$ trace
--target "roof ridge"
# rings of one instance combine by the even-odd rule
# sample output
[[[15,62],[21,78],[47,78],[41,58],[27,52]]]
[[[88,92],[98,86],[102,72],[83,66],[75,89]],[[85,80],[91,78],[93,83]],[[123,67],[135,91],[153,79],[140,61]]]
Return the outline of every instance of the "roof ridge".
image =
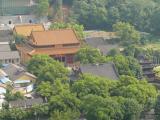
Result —
[[[18,24],[13,27],[18,27],[31,26],[39,26],[40,25],[45,26],[42,24]]]
[[[48,32],[57,31],[61,31],[70,30],[75,31],[71,28],[68,28],[64,29],[59,29],[51,30],[39,31],[31,31],[35,33],[38,32],[45,32],[43,33]]]

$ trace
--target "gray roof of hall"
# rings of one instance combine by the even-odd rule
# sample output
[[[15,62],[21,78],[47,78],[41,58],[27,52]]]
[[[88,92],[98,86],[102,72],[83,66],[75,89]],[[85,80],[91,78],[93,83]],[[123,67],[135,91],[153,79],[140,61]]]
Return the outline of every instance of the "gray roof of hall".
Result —
[[[11,108],[14,107],[19,107],[17,108],[21,107],[25,107],[29,106],[38,105],[43,103],[43,99],[41,98],[36,98],[32,99],[27,99],[21,100],[11,101],[9,104]]]
[[[0,44],[0,52],[12,51],[11,50],[9,44]]]
[[[13,40],[13,36],[11,31],[9,30],[0,30],[0,42],[11,42],[9,41]]]
[[[25,71],[25,69],[21,67],[14,64],[9,64],[5,67],[1,69],[7,74],[10,79],[10,80],[15,81],[16,80],[23,75],[26,74],[34,78],[35,78],[37,77]]]
[[[102,37],[97,37],[95,38],[86,38],[85,41],[88,45],[98,49],[105,55],[107,55],[111,49],[118,48],[118,45],[113,44],[109,44],[107,40],[106,40]]]
[[[0,60],[9,59],[20,59],[20,56],[18,51],[3,51],[1,52],[0,50]]]
[[[119,76],[113,63],[105,63],[103,64],[98,64],[100,65],[92,64],[85,64],[80,66],[82,74],[83,73],[87,73],[99,76],[109,78],[107,79],[118,80]]]

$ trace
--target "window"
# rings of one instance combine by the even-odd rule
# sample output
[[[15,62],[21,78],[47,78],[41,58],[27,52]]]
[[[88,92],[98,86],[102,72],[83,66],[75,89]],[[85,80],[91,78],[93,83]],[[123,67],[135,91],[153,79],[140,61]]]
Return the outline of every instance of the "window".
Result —
[[[9,60],[5,59],[5,63],[8,63],[8,61]]]
[[[11,61],[13,60],[9,59],[9,63],[13,62]]]

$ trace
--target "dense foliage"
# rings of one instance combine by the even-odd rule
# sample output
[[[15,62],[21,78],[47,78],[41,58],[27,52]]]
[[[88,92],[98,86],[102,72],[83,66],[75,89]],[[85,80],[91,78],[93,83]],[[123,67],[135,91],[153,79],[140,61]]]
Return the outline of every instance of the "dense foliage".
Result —
[[[73,11],[72,17],[80,23],[84,25],[86,28],[91,29],[103,29],[111,29],[113,24],[114,24],[121,21],[126,22],[128,22],[135,26],[138,30],[143,31],[150,31],[156,33],[157,29],[158,31],[159,29],[157,25],[159,20],[159,2],[154,0],[113,0],[86,0],[74,0],[72,7],[72,13]]]
[[[35,10],[35,14],[39,17],[42,17],[48,15],[49,3],[49,1],[47,0],[37,0],[38,5],[37,6]]]
[[[113,25],[113,29],[120,38],[120,39],[123,45],[124,44],[129,45],[134,44],[138,44],[140,40],[140,33],[139,32],[135,30],[134,26],[132,26],[128,23],[119,22]]]
[[[106,57],[102,55],[102,54],[98,49],[90,47],[84,47],[83,49],[82,47],[76,55],[75,58],[76,61],[79,61],[84,64],[89,63],[104,63],[106,61]]]
[[[50,27],[51,30],[64,29],[73,29],[75,31],[78,38],[79,39],[81,40],[84,39],[84,29],[83,25],[81,25],[73,23],[53,23]]]
[[[135,46],[140,44],[145,44],[147,40],[145,32],[153,33],[159,35],[160,28],[159,24],[160,18],[160,4],[159,0],[37,0],[37,5],[35,12],[38,17],[48,16],[52,21],[57,21],[50,26],[50,30],[63,29],[73,29],[80,40],[84,39],[84,29],[94,29],[98,30],[101,29],[115,31],[120,41],[121,45],[124,45],[124,51],[121,53],[113,49],[110,52],[109,56],[105,56],[97,49],[86,46],[82,47],[75,57],[75,60],[84,64],[93,63],[104,63],[108,61],[113,62],[120,76],[120,80],[115,81],[88,74],[82,74],[78,80],[71,83],[69,76],[69,70],[65,68],[63,64],[45,55],[37,55],[32,58],[27,65],[27,70],[37,76],[36,91],[47,103],[42,105],[33,106],[29,109],[23,110],[19,108],[15,108],[9,109],[7,105],[2,109],[0,111],[0,119],[5,120],[16,120],[35,119],[39,119],[40,117],[49,116],[49,120],[75,120],[81,117],[85,118],[88,120],[138,120],[142,113],[150,110],[155,107],[156,120],[159,120],[160,106],[160,98],[155,87],[150,84],[145,80],[142,79],[143,77],[142,69],[137,59],[141,54],[147,58],[156,58],[160,59],[160,52],[146,49],[145,50]],[[19,93],[12,94],[8,89],[5,95],[7,101],[19,99],[23,99],[23,96]],[[62,22],[65,15],[63,12],[63,3],[71,8],[70,13],[67,20],[71,23]],[[24,44],[25,37],[20,36],[15,36],[15,44]],[[160,67],[153,69],[158,77],[160,73]]]
[[[38,77],[38,81],[36,82],[47,81],[53,82],[57,79],[66,78],[67,74],[68,76],[68,71],[64,66],[63,64],[57,61],[46,55],[36,55],[34,56],[33,56],[31,60],[29,62],[27,66],[28,71],[29,71]]]
[[[0,118],[7,120],[16,120],[35,119],[39,119],[40,117],[49,116],[51,120],[74,120],[80,118],[81,115],[88,120],[104,120],[108,119],[121,120],[135,120],[139,119],[140,115],[144,111],[150,110],[153,106],[156,100],[157,96],[157,91],[154,86],[151,85],[144,80],[139,81],[139,80],[133,77],[126,76],[122,76],[119,81],[115,81],[88,74],[84,74],[76,81],[71,84],[66,81],[67,75],[68,73],[65,68],[63,68],[62,64],[54,60],[47,56],[43,55],[37,55],[32,58],[28,65],[28,69],[33,73],[42,77],[38,77],[40,80],[36,89],[37,93],[43,97],[47,104],[37,106],[33,106],[32,108],[24,110],[17,108],[8,109],[8,107],[3,108],[0,112]]]
[[[139,78],[141,78],[143,76],[142,71],[142,69],[138,61],[138,60],[133,57],[129,56],[126,57],[122,55],[115,55],[117,56],[113,57],[113,60],[117,69],[118,69],[118,73],[121,75],[126,75],[133,76]]]

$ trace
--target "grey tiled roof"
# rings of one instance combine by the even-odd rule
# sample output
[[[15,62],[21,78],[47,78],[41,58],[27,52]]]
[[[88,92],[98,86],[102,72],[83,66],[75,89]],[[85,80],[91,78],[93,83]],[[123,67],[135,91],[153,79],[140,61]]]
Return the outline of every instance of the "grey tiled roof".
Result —
[[[25,73],[24,69],[14,64],[10,64],[8,65],[2,69],[9,77],[9,78],[13,81],[17,79]]]
[[[99,76],[108,78],[113,80],[117,80],[118,78],[118,73],[116,71],[114,64],[110,63],[106,63],[104,64],[95,65],[93,64],[89,64],[81,65],[80,69],[81,67],[81,72],[84,73],[91,73],[91,74]]]
[[[18,79],[20,77],[25,74],[30,76],[34,78],[37,78],[35,76],[27,72],[21,67],[18,66],[14,64],[10,64],[8,65],[2,69],[8,76],[10,79],[11,80],[13,81]]]
[[[21,100],[11,101],[9,104],[11,108],[16,107],[20,108],[21,107],[25,108],[26,106],[26,108],[30,107],[34,105],[38,105],[43,103],[43,99],[41,98],[33,98],[35,99],[31,99]]]
[[[98,38],[86,38],[85,40],[87,44],[95,48],[101,49],[99,50],[105,55],[107,55],[111,49],[116,48],[118,48],[118,46],[113,44],[109,44],[107,41],[106,39],[105,41],[105,39],[101,37],[96,37]]]
[[[11,51],[9,44],[0,44],[0,52],[9,51]]]
[[[7,30],[0,30],[0,42],[10,42],[8,41],[13,40],[13,36],[11,31]]]
[[[6,51],[4,52],[0,52],[0,60],[9,59],[19,59],[20,57],[18,51]]]

